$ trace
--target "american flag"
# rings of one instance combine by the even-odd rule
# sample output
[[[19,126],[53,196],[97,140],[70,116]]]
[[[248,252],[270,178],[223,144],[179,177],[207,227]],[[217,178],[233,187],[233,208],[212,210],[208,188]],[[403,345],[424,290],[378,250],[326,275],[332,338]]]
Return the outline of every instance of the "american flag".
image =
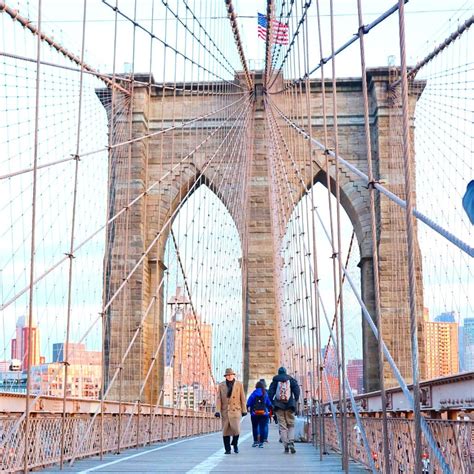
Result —
[[[288,27],[289,26],[272,19],[272,35],[274,39],[274,44],[287,45],[288,43]],[[258,13],[258,37],[266,42],[267,26],[267,18],[265,14]]]

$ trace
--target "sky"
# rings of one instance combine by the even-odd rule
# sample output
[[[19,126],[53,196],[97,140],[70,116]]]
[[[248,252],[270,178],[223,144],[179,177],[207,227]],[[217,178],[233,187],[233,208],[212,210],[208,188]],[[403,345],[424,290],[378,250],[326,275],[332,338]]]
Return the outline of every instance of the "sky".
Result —
[[[436,95],[449,97],[445,83],[453,81],[451,77],[438,83],[422,105],[425,111],[418,118],[420,124],[425,121],[425,135],[419,139],[420,162],[418,166],[420,206],[446,226],[457,231],[472,244],[472,228],[466,225],[458,205],[454,213],[442,207],[449,201],[444,195],[459,199],[466,184],[473,177],[472,144],[472,119],[469,126],[468,114],[472,109],[472,95],[463,95],[454,87],[451,92],[458,94],[450,104],[456,116],[440,127],[433,118],[445,114],[447,105],[436,101]],[[30,166],[32,161],[35,64],[25,62],[17,63],[0,56],[0,73],[7,79],[0,95],[0,110],[9,117],[0,129],[0,175]],[[0,211],[1,220],[0,259],[1,298],[4,302],[26,285],[28,280],[30,203],[31,183],[27,175],[0,182],[0,194],[8,197]],[[427,256],[424,262],[426,302],[433,317],[443,310],[456,310],[460,319],[474,316],[473,303],[466,295],[474,293],[472,264],[420,225],[420,243]],[[69,156],[75,152],[78,83],[77,74],[45,67],[42,72],[40,162],[45,163]],[[183,60],[154,43],[151,67],[155,79],[171,81],[181,77],[191,80],[210,80],[221,74],[228,80],[233,76],[219,65],[225,64],[239,70],[240,64],[226,16],[224,1],[196,1],[190,3],[202,19],[202,24],[228,55],[216,54],[216,60],[205,59],[202,49],[185,52],[211,72],[184,64]],[[42,198],[38,213],[39,234],[37,272],[45,271],[67,251],[69,244],[72,169],[71,162],[40,172],[39,194]],[[442,1],[410,0],[406,6],[407,55],[409,64],[416,63],[453,31],[473,10],[473,2],[462,0]],[[75,282],[73,315],[77,323],[75,334],[83,334],[88,325],[96,321],[101,297],[101,270],[104,235],[100,234],[81,249],[75,262],[78,278]],[[105,211],[106,152],[101,152],[81,161],[81,168],[78,242],[103,223]],[[65,282],[67,278],[67,265],[63,264],[42,282],[36,293],[37,319],[43,326],[44,353],[48,353],[51,343],[61,340],[64,329]],[[109,73],[113,70],[114,46],[113,11],[104,2],[87,0],[86,61],[101,71]],[[43,28],[75,54],[80,54],[83,0],[43,0]],[[107,144],[106,116],[94,90],[103,83],[87,76],[84,98],[81,153],[101,148]],[[366,36],[367,67],[385,66],[390,62],[399,64],[398,25],[396,14]],[[234,0],[246,57],[252,69],[261,67],[265,44],[257,39],[256,14],[265,10],[266,1]],[[154,2],[153,16],[157,21],[151,22],[152,0],[140,0],[137,21],[177,48],[183,48],[183,29],[176,30],[161,2]],[[35,58],[35,39],[3,14],[1,18],[0,51]],[[340,45],[357,32],[356,1],[338,0],[335,4],[335,46]],[[121,20],[117,25],[116,72],[128,70],[133,60],[132,29],[129,22]],[[2,312],[1,327],[5,359],[16,317],[26,312],[26,295]],[[359,76],[358,46],[355,44],[336,59],[336,74],[341,77]],[[149,37],[139,29],[136,39],[135,72],[149,72]],[[395,2],[382,0],[363,1],[364,23],[372,21]],[[444,166],[434,166],[432,158],[447,142],[455,145],[443,149],[442,156],[456,156],[455,165],[450,168],[448,182]],[[330,52],[328,2],[324,0],[321,4],[323,28],[326,33],[323,49],[326,57]],[[315,28],[310,28],[309,65],[315,65],[320,61]],[[19,7],[22,14],[36,20],[36,1],[7,2]],[[71,64],[47,47],[41,49],[45,60],[66,65]],[[101,329],[95,324],[87,339],[91,347],[97,348]],[[447,61],[454,61],[452,54],[424,74],[428,77],[446,68]],[[461,43],[455,53],[472,65],[472,56]],[[132,17],[134,2],[128,0],[119,2],[120,9]],[[169,8],[185,16],[182,4],[170,0]],[[460,77],[465,87],[472,76],[472,68]],[[312,26],[316,20],[313,6],[308,20]],[[360,355],[360,344],[353,343],[354,356]],[[361,341],[354,322],[353,341]],[[205,38],[202,29],[195,32]],[[443,131],[437,135],[432,130]]]

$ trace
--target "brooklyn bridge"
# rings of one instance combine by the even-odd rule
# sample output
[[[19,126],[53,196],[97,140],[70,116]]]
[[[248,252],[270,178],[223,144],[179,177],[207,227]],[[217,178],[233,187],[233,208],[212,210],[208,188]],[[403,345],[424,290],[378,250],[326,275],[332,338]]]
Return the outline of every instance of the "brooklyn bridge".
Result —
[[[268,472],[472,473],[474,460],[474,239],[473,140],[474,94],[473,1],[428,2],[424,1],[244,0],[13,0],[0,2],[0,288],[1,305],[0,408],[0,469],[4,472]],[[248,399],[258,382],[267,388],[283,367],[300,388],[294,407],[296,445],[287,444],[275,397],[267,444],[252,434],[255,412],[241,420],[239,447],[225,457],[221,428],[219,384],[233,371]]]

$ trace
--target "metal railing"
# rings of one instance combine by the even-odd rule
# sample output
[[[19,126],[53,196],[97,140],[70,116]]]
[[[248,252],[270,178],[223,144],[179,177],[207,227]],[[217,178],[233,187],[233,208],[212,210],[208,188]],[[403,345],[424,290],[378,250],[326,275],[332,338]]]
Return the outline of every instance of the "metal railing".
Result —
[[[175,413],[143,414],[122,414],[122,421],[119,425],[119,414],[104,414],[103,427],[101,429],[101,416],[97,416],[86,440],[81,442],[91,419],[91,414],[68,414],[66,419],[64,460],[69,460],[97,455],[103,453],[116,451],[119,437],[119,426],[121,427],[120,445],[122,449],[134,447],[217,431],[220,427],[220,421],[208,412],[198,412],[190,410],[175,410]],[[15,472],[23,469],[25,456],[24,449],[28,445],[28,469],[35,469],[58,463],[60,458],[61,421],[63,417],[59,414],[32,414],[30,420],[29,439],[27,444],[24,439],[25,429],[25,420],[15,429],[20,414],[12,414],[0,417],[0,439],[9,438],[0,450],[0,472]],[[101,443],[101,432],[103,436]]]
[[[408,473],[415,472],[415,460],[414,423],[413,419],[388,418],[388,425],[390,460],[391,464],[389,472],[383,464],[382,419],[362,417],[362,420],[370,447],[372,458],[379,472]],[[474,421],[435,420],[430,418],[427,422],[432,432],[436,442],[452,471],[461,474],[473,473],[474,453],[473,441],[474,437]],[[367,466],[369,463],[356,422],[355,417],[347,417],[348,427],[348,448],[350,458]],[[339,441],[331,417],[324,417],[324,423],[325,443],[327,447],[339,452]],[[423,439],[423,460],[427,468],[425,472],[434,473],[443,473],[435,457],[431,456],[426,443]]]

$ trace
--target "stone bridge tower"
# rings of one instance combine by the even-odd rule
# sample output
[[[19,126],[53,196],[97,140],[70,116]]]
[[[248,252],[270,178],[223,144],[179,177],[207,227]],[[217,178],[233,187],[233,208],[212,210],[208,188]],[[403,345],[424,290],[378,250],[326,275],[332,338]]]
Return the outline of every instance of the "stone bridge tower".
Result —
[[[130,280],[127,301],[116,300],[106,314],[106,369],[109,379],[120,364],[124,336],[137,328],[164,273],[163,257],[169,230],[160,232],[164,224],[173,218],[188,190],[204,182],[218,195],[233,217],[243,245],[243,275],[244,379],[247,384],[264,377],[269,380],[279,365],[279,317],[274,278],[275,268],[271,213],[270,186],[266,141],[267,134],[264,103],[261,93],[262,73],[254,72],[256,86],[253,104],[253,123],[248,132],[250,165],[247,194],[239,197],[248,210],[248,222],[242,222],[229,205],[238,189],[231,181],[239,174],[235,160],[223,153],[222,157],[232,169],[227,177],[219,175],[218,167],[208,161],[218,141],[212,139],[176,171],[174,151],[187,141],[190,133],[207,133],[195,128],[187,132],[159,134],[162,130],[216,108],[213,97],[175,93],[159,84],[134,86],[132,117],[112,116],[109,91],[98,91],[115,131],[126,130],[130,118],[134,137],[150,135],[150,139],[134,142],[128,150],[116,150],[110,164],[110,214],[118,211],[128,199],[141,193],[155,180],[160,183],[132,208],[128,228],[118,219],[109,230],[108,241],[109,264],[106,268],[106,294],[111,295],[122,282],[124,269],[138,260],[152,244],[153,250]],[[377,202],[378,224],[378,248],[380,257],[382,320],[385,341],[406,380],[411,380],[411,362],[407,278],[404,250],[399,244],[405,231],[404,211],[382,197]],[[368,71],[374,173],[394,192],[403,197],[403,175],[399,155],[393,153],[394,142],[391,132],[398,108],[391,100],[388,68]],[[340,171],[341,200],[355,230],[360,250],[361,292],[368,309],[374,314],[373,269],[368,190],[364,184],[342,167]],[[360,77],[337,80],[338,99],[340,155],[363,170],[367,169],[363,113],[362,85]],[[122,395],[123,400],[136,400],[140,387],[154,355],[153,350],[163,333],[163,297],[160,293],[155,308],[146,318],[140,332],[139,344],[134,345],[123,367],[127,375]],[[369,328],[363,325],[364,374],[367,392],[378,388],[377,346]],[[321,136],[322,118],[320,81],[310,81],[312,136]],[[319,182],[326,184],[325,156],[314,149],[313,156],[317,171],[312,177],[301,157],[301,170],[308,184]],[[163,355],[161,351],[155,365],[151,387],[143,392],[142,401],[156,401],[163,374]],[[417,266],[418,301],[421,376],[424,372],[421,266]],[[386,368],[386,386],[395,385],[391,370]],[[182,84],[183,91],[199,90],[200,84]],[[401,276],[396,286],[385,283],[394,279],[394,273]],[[118,398],[118,388],[109,392],[109,398]],[[160,179],[159,171],[169,169],[166,178]],[[148,74],[134,79],[148,83]],[[413,111],[418,96],[410,95]],[[326,83],[327,94],[331,94],[331,82]],[[224,114],[213,119],[226,120]],[[335,184],[331,171],[329,178]]]

